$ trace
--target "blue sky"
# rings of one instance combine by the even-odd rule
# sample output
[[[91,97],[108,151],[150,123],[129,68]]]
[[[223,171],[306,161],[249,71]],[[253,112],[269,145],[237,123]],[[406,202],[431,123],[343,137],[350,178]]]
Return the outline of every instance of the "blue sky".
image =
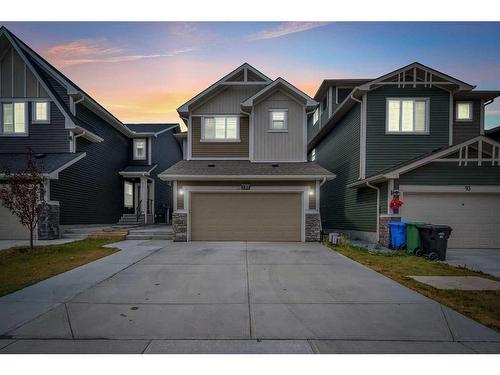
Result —
[[[55,23],[51,22],[29,23],[1,23],[6,26],[124,121],[178,121],[175,108],[234,68],[246,61],[272,78],[281,76],[312,95],[324,78],[374,78],[414,61],[418,61],[474,85],[479,89],[500,89],[500,23],[429,23],[338,22],[326,23],[304,22],[245,22],[199,23],[153,22],[118,23],[104,22]],[[500,126],[500,100],[487,107],[486,121],[487,127]]]

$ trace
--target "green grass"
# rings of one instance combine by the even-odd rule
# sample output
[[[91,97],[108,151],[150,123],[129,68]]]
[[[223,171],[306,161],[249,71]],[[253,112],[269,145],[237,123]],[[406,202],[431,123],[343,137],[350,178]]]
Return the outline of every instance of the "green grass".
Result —
[[[325,243],[330,248],[396,281],[401,284],[453,309],[495,330],[500,331],[500,291],[476,291],[440,290],[412,279],[407,276],[477,276],[499,281],[500,279],[493,276],[459,267],[454,267],[444,263],[432,261],[401,252],[386,254],[371,253],[364,249],[348,245],[333,245]]]
[[[2,296],[56,275],[114,253],[120,250],[113,248],[104,248],[103,245],[115,242],[121,241],[123,237],[114,237],[110,238],[89,238],[65,244],[44,246],[37,246],[32,250],[28,247],[17,247],[0,251],[0,296]]]

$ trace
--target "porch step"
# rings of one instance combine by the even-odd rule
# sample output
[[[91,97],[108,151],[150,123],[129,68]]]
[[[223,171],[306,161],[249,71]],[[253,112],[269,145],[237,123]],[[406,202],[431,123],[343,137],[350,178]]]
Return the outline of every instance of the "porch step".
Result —
[[[173,240],[174,234],[171,226],[163,225],[157,225],[149,225],[133,228],[131,228],[128,235],[125,239],[136,240]]]
[[[150,235],[142,234],[144,235],[139,234],[133,235],[127,235],[126,238],[128,240],[172,240],[174,236],[173,237],[173,233],[171,234],[166,234]]]
[[[142,214],[138,216],[134,214],[123,214],[118,223],[118,225],[132,225],[143,224],[144,222],[144,215]]]

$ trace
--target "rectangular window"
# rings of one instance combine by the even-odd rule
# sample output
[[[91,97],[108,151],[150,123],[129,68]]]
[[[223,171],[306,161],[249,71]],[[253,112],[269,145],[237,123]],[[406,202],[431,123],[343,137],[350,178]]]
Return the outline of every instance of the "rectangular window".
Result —
[[[270,124],[269,131],[280,132],[286,132],[287,130],[287,111],[285,110],[271,110],[270,113]]]
[[[314,126],[318,121],[319,119],[319,108],[316,108],[316,109],[313,114],[313,122],[312,122]]]
[[[25,103],[21,102],[16,102],[14,103],[2,103],[1,110],[1,119],[2,121],[0,129],[0,134],[6,135],[27,134],[26,107]]]
[[[33,114],[32,119],[33,123],[49,123],[50,121],[50,103],[48,102],[33,102]]]
[[[146,139],[140,139],[136,138],[135,140],[134,138],[134,160],[145,160],[146,158]]]
[[[406,98],[402,99],[387,99],[387,106],[386,133],[417,134],[429,134],[429,122],[428,117],[429,105],[429,100],[420,98],[416,99],[410,98]]]
[[[239,141],[239,118],[234,116],[222,117],[219,116],[215,117],[203,117],[202,134],[202,140],[209,141]]]
[[[473,109],[472,102],[457,102],[456,107],[456,120],[461,121],[472,121],[473,117]]]
[[[133,206],[133,183],[129,182],[130,181],[125,181],[124,184],[124,206],[128,208],[132,208]]]

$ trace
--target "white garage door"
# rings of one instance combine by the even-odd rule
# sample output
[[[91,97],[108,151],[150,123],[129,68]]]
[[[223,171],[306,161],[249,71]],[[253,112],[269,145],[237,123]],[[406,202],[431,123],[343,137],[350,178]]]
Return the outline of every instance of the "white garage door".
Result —
[[[0,204],[0,240],[8,239],[10,240],[25,239],[29,239],[29,232],[25,227],[21,225],[17,217],[11,214],[9,210]]]
[[[448,244],[449,248],[500,248],[500,194],[472,193],[407,193],[403,197],[404,205],[401,212],[403,220],[423,221],[434,224],[445,224],[451,226],[453,230]]]

